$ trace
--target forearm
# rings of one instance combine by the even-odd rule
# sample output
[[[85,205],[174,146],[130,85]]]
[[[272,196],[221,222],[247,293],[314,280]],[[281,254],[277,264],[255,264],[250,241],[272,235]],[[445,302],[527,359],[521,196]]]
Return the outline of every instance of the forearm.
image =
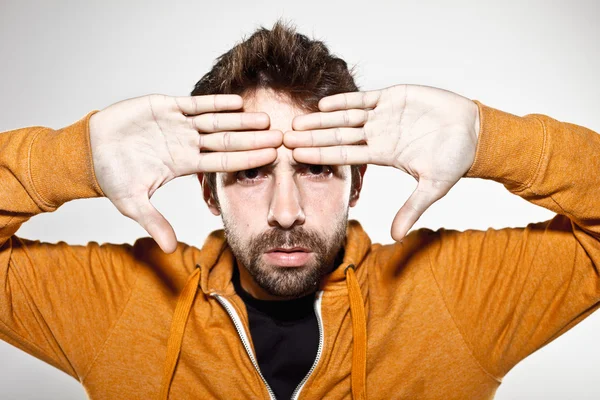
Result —
[[[507,189],[533,203],[567,216],[587,232],[600,238],[600,135],[589,129],[573,124],[561,122],[544,115],[535,114],[519,117],[480,104],[481,129],[475,161],[465,176],[492,179],[503,184]]]
[[[53,211],[66,202],[75,199],[102,196],[102,192],[96,181],[93,170],[89,140],[88,121],[91,114],[72,125],[56,131],[48,128],[40,127],[27,128],[0,133],[0,246],[29,218],[39,213]]]

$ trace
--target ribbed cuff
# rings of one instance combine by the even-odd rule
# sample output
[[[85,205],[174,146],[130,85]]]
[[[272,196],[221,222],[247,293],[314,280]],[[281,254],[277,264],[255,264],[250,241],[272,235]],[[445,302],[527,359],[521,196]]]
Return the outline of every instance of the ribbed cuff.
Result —
[[[544,145],[544,127],[541,121],[533,116],[520,117],[485,106],[476,100],[472,100],[478,105],[480,114],[480,130],[474,163],[464,176],[495,180],[509,186],[514,190],[519,190],[529,186],[534,178],[540,162]]]
[[[95,177],[92,159],[89,132],[89,118],[98,111],[93,111],[79,121],[58,131],[47,129],[40,130],[36,137],[32,140],[29,152],[29,172],[34,188],[40,199],[47,208],[55,209],[64,203],[74,199],[98,197],[104,196]]]

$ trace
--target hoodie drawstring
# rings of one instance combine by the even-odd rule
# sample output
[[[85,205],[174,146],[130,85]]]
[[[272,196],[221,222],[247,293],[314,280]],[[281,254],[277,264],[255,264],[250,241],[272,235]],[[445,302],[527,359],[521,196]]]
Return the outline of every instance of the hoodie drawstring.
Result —
[[[363,300],[359,284],[354,271],[355,266],[351,264],[345,268],[346,280],[348,291],[352,323],[353,339],[353,348],[351,374],[352,397],[356,400],[366,400],[366,363],[367,341],[366,320]],[[167,400],[174,372],[179,358],[184,332],[194,299],[197,292],[200,276],[200,267],[198,266],[188,279],[178,299],[172,321],[167,346],[167,352],[159,400]]]
[[[366,319],[364,305],[359,284],[355,274],[355,266],[351,264],[346,267],[345,272],[349,298],[352,323],[353,343],[353,347],[351,373],[351,379],[352,395],[353,399],[362,400],[366,400],[366,364],[367,342]]]
[[[167,344],[167,353],[164,368],[163,377],[159,399],[162,400],[167,400],[171,383],[180,353],[183,336],[185,328],[198,287],[200,276],[200,267],[198,264],[195,270],[188,279],[178,299],[173,317],[169,336]]]

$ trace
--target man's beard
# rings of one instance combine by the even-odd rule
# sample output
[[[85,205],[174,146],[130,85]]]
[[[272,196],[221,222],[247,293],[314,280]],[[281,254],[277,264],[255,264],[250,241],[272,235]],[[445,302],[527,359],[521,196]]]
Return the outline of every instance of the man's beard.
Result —
[[[347,210],[345,214],[333,227],[332,236],[326,236],[306,229],[300,225],[288,230],[274,227],[247,240],[241,236],[244,234],[238,231],[223,217],[224,228],[227,241],[235,257],[248,271],[256,283],[268,293],[274,296],[289,298],[297,298],[314,292],[318,289],[321,279],[327,274],[333,270],[336,257],[345,240],[347,223]],[[289,248],[296,247],[306,248],[313,252],[313,258],[306,264],[299,267],[284,267],[267,264],[263,259],[263,254],[268,250],[281,247]]]

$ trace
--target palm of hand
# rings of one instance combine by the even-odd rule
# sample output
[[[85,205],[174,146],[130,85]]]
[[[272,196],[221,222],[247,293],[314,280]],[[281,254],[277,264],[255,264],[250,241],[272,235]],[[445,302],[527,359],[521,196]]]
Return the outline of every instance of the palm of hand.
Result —
[[[479,121],[477,105],[470,100],[454,93],[431,87],[411,85],[400,85],[377,91],[336,95],[322,100],[319,105],[323,112],[299,117],[293,122],[296,130],[313,129],[309,132],[300,132],[286,137],[284,143],[293,147],[303,147],[309,142],[329,147],[312,148],[296,148],[293,155],[299,162],[340,164],[351,163],[368,163],[395,167],[413,176],[418,182],[417,188],[398,212],[392,225],[392,238],[401,240],[427,208],[446,194],[469,169],[473,162],[476,150]],[[343,134],[355,142],[345,141]],[[310,134],[310,141],[305,137]]]
[[[435,90],[432,97],[429,87],[394,86],[383,91],[376,107],[368,112],[368,117],[364,127],[370,154],[375,163],[392,166],[409,174],[419,181],[424,179],[434,181],[456,183],[468,170],[473,162],[477,140],[477,134],[469,129],[468,116],[456,106],[452,107],[453,103],[465,99],[449,92]],[[427,96],[427,102],[421,100],[423,96]]]
[[[276,147],[282,143],[282,133],[278,131],[255,131],[267,128],[270,120],[265,113],[221,112],[240,110],[243,104],[242,97],[235,95],[223,95],[188,97],[173,97],[161,95],[150,95],[118,102],[90,118],[90,140],[94,170],[101,189],[121,213],[137,221],[154,237],[164,251],[171,252],[175,250],[176,238],[172,227],[150,202],[150,198],[157,189],[176,177],[197,173],[238,170],[252,168],[272,162],[276,157]]]
[[[97,177],[100,185],[105,193],[118,207],[122,204],[127,205],[126,200],[143,195],[150,197],[158,188],[174,178],[192,169],[189,160],[193,160],[198,152],[198,134],[181,113],[167,112],[172,106],[166,96],[147,96],[118,103],[106,109],[103,118],[111,121],[111,129],[106,129],[102,135],[91,136],[95,168],[100,172]],[[93,131],[93,124],[102,122],[91,120],[91,127]],[[124,213],[128,210],[119,209]]]

